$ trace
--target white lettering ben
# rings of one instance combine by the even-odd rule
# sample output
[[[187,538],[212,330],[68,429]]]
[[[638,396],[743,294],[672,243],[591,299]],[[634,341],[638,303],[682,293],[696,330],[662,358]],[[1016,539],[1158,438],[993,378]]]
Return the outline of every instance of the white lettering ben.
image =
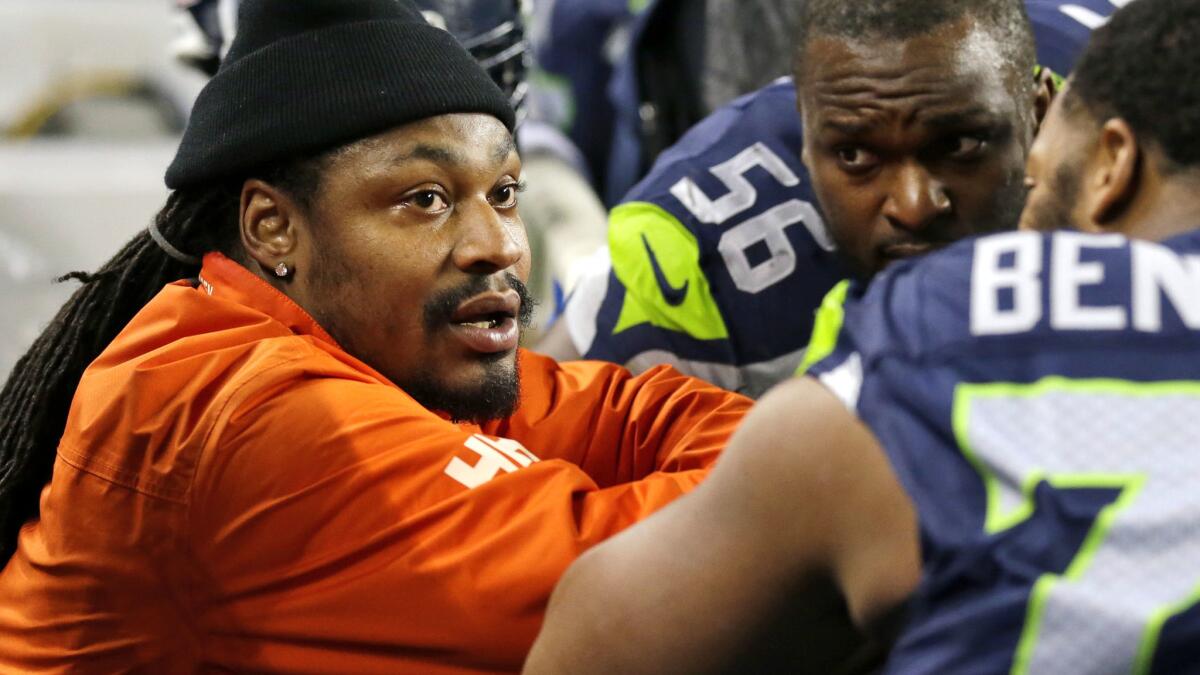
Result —
[[[1045,315],[1042,297],[1044,279],[1049,279],[1050,326],[1057,330],[1122,330],[1131,326],[1139,332],[1161,332],[1163,305],[1169,303],[1186,327],[1200,330],[1200,256],[1182,256],[1159,244],[1141,241],[1131,243],[1119,235],[1091,235],[1074,232],[1059,232],[1051,240],[1035,234],[1014,232],[980,239],[976,243],[971,285],[970,329],[974,336],[1014,334],[1031,330]],[[1104,262],[1083,260],[1084,249],[1116,249],[1127,245],[1130,251],[1130,300],[1132,308],[1122,305],[1102,306],[1084,305],[1081,296],[1083,289],[1105,283],[1107,277]],[[1044,242],[1052,242],[1049,275],[1043,275]]]

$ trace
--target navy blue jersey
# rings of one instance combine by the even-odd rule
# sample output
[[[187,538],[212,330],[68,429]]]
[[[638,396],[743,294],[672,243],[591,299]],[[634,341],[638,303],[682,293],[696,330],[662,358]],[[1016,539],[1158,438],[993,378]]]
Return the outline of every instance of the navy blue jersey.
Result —
[[[918,512],[923,562],[923,580],[912,599],[909,622],[893,650],[886,673],[1200,673],[1200,421],[1200,230],[1160,243],[1131,242],[1117,235],[1007,233],[962,242],[944,251],[892,266],[865,290],[850,287],[841,312],[833,302],[823,308],[813,348],[827,352],[809,371],[846,402],[875,435]]]
[[[584,357],[618,362],[636,371],[669,361],[686,373],[755,397],[793,373],[803,357],[815,311],[824,296],[844,274],[828,239],[800,154],[802,142],[794,85],[786,78],[715,111],[659,157],[648,175],[629,192],[610,217],[610,255],[583,274],[564,312],[576,348]],[[1057,72],[1067,72],[1090,33],[1078,16],[1108,16],[1114,8],[1107,0],[1083,0],[1071,3],[1029,1],[1043,62]]]
[[[661,156],[651,174],[611,213],[608,236],[611,267],[602,266],[579,282],[565,314],[577,347],[584,357],[625,363],[637,371],[665,361],[724,387],[756,394],[795,371],[801,359],[805,341],[796,337],[810,333],[815,309],[826,292],[844,276],[816,207],[799,154],[801,144],[794,85],[785,78],[710,115]]]

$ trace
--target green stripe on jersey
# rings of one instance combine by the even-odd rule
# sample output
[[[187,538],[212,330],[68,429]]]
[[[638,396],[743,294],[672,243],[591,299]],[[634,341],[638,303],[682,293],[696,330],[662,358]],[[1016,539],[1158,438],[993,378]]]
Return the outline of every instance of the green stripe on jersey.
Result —
[[[844,306],[850,285],[850,280],[843,280],[827,293],[818,309],[812,335],[802,363],[796,372],[797,377],[803,375],[815,364],[832,354],[836,348],[844,320]]]

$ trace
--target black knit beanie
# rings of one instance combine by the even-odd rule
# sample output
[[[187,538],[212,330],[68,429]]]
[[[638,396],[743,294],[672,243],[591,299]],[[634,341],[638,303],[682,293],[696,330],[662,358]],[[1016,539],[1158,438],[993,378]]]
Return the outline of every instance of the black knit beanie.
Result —
[[[199,95],[174,161],[166,172],[166,185],[172,189],[198,185],[280,161],[322,152],[424,118],[456,112],[474,112],[495,115],[511,132],[515,119],[507,98],[450,33],[427,24],[409,0],[246,0],[241,4],[238,32],[220,69]]]

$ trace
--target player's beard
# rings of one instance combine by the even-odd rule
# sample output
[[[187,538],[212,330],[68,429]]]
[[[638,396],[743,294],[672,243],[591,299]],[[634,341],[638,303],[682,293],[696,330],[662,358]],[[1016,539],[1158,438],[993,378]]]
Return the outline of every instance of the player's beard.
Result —
[[[520,400],[519,352],[513,354],[501,353],[491,356],[479,356],[480,360],[485,362],[486,376],[468,386],[451,386],[437,376],[436,363],[395,383],[426,408],[446,413],[453,421],[482,423],[511,416]],[[439,293],[427,302],[424,311],[425,330],[428,335],[435,335],[450,323],[450,318],[462,302],[490,289],[488,278],[480,276],[474,278],[460,286]],[[525,284],[513,274],[505,273],[505,281],[520,297],[520,308],[517,320],[523,330],[529,326],[536,301],[530,296]]]
[[[520,352],[511,355],[507,354],[487,364],[487,375],[471,387],[451,387],[438,380],[433,372],[427,370],[419,372],[397,384],[402,390],[427,409],[445,413],[454,422],[471,422],[479,424],[508,417],[516,410],[520,397]]]
[[[1082,184],[1082,178],[1076,162],[1063,161],[1055,169],[1052,176],[1049,190],[1043,191],[1044,197],[1035,201],[1031,201],[1027,206],[1029,212],[1024,215],[1023,220],[1027,227],[1038,231],[1047,232],[1075,227],[1073,212],[1078,200]]]

